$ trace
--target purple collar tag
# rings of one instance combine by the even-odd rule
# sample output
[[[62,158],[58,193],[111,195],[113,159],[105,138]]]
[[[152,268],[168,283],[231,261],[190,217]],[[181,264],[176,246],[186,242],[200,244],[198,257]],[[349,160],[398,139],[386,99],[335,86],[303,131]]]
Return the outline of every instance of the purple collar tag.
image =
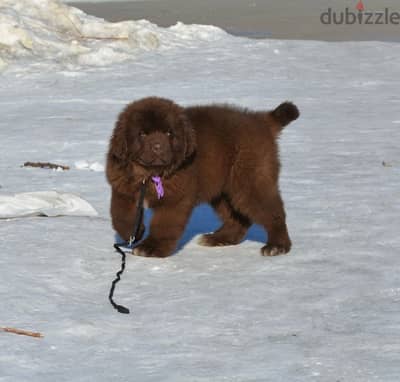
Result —
[[[152,179],[153,182],[155,186],[158,198],[159,199],[161,199],[164,195],[164,190],[161,177],[157,176],[153,176]]]

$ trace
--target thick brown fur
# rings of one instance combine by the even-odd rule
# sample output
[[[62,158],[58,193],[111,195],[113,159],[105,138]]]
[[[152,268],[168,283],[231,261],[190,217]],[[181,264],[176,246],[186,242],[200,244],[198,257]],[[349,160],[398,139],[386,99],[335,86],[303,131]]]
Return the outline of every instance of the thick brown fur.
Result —
[[[184,108],[167,99],[152,97],[131,103],[120,114],[111,139],[107,160],[107,178],[112,188],[111,211],[113,227],[126,241],[131,236],[140,186],[143,180],[148,182],[145,201],[154,212],[148,237],[134,249],[134,253],[141,256],[166,257],[173,253],[194,207],[201,202],[209,202],[222,220],[222,226],[214,233],[203,235],[198,243],[208,246],[234,245],[241,241],[252,223],[262,224],[268,233],[268,242],[261,250],[263,255],[271,256],[286,253],[291,249],[291,243],[287,230],[284,207],[278,185],[280,166],[277,139],[283,127],[299,117],[299,111],[293,103],[285,102],[272,111],[251,111],[227,105],[194,106]],[[150,176],[161,176],[165,193],[164,197],[159,200]],[[142,223],[138,240],[142,237],[145,228]]]

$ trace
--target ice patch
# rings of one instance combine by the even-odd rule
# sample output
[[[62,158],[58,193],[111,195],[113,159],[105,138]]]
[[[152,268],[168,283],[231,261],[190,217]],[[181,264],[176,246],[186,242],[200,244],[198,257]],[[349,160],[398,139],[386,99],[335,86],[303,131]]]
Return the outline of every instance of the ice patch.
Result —
[[[35,216],[47,216],[51,217],[58,216],[97,216],[96,210],[87,202],[76,195],[69,193],[61,193],[54,191],[46,191],[42,192],[38,192],[22,193],[11,196],[7,195],[0,195],[0,219]]]
[[[173,32],[178,36],[185,40],[195,40],[197,39],[209,41],[214,41],[218,40],[222,37],[226,36],[226,32],[219,28],[214,26],[208,25],[199,25],[195,24],[191,25],[186,25],[179,21],[176,25],[172,26],[168,29]]]
[[[103,172],[104,170],[104,166],[101,164],[97,162],[92,163],[89,167],[90,170],[97,172]]]

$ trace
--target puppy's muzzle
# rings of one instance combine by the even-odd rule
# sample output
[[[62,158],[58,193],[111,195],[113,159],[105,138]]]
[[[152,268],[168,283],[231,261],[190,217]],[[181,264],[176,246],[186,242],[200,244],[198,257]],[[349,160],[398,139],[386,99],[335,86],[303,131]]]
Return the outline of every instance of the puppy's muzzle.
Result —
[[[157,155],[162,155],[163,151],[162,145],[160,143],[156,142],[155,144],[154,142],[151,148],[152,152]]]

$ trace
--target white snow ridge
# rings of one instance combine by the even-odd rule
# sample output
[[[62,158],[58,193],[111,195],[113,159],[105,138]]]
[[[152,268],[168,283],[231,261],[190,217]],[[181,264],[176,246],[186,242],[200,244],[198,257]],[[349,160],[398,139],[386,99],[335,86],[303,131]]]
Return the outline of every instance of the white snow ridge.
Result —
[[[221,29],[210,26],[186,26],[180,23],[168,29],[163,29],[145,20],[111,23],[99,18],[87,15],[79,9],[64,4],[57,0],[1,0],[0,5],[0,70],[4,69],[8,63],[18,60],[30,58],[39,61],[45,61],[66,66],[103,66],[125,61],[133,58],[141,52],[153,50],[196,40],[213,40],[225,34]]]
[[[54,191],[45,191],[39,192],[22,193],[14,195],[4,195],[0,194],[0,219],[7,218],[12,218],[36,216],[46,216],[50,217],[61,216],[88,216],[90,217],[97,216],[95,209],[87,202],[76,195],[69,193],[62,193]]]

